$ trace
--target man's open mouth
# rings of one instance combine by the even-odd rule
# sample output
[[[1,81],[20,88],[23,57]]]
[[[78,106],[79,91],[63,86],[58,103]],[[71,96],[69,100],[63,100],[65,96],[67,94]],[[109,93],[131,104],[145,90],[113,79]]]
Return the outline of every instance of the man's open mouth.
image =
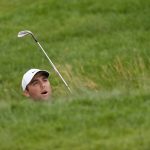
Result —
[[[44,95],[48,93],[47,91],[43,91],[44,92],[40,93]]]

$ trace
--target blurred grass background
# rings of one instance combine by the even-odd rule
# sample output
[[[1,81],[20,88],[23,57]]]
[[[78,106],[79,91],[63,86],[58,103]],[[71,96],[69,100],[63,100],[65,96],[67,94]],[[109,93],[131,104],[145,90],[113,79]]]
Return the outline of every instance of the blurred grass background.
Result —
[[[11,0],[0,0],[0,45],[1,49],[0,54],[0,62],[1,66],[0,77],[0,120],[1,124],[0,131],[0,147],[4,150],[9,149],[20,150],[29,149],[65,149],[91,150],[102,149],[124,149],[148,150],[150,141],[149,118],[150,111],[149,107],[150,76],[150,53],[149,49],[150,45],[150,2],[139,0],[104,0],[63,0],[57,1],[51,0],[47,1]],[[53,102],[44,103],[33,103],[22,96],[21,84],[22,75],[30,68],[48,69],[51,73],[50,81],[53,89]],[[28,30],[32,31],[73,91],[72,95],[68,94],[67,90],[48,62],[39,48],[30,36],[21,39],[17,38],[17,33],[22,30]]]

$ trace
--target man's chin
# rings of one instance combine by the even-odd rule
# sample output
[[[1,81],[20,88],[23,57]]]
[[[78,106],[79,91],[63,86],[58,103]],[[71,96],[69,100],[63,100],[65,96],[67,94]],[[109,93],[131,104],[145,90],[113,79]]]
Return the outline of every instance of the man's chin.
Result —
[[[31,98],[35,101],[48,101],[49,100],[49,96],[39,96],[41,97]]]
[[[49,100],[50,96],[48,93],[46,94],[42,94],[41,96],[41,100],[46,100],[44,101]]]

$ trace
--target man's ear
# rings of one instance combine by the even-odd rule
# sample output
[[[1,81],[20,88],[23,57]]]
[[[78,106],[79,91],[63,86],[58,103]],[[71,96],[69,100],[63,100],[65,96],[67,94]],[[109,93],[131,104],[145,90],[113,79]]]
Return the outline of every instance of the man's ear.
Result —
[[[29,97],[30,97],[30,95],[28,91],[29,90],[25,90],[23,93],[24,96]]]

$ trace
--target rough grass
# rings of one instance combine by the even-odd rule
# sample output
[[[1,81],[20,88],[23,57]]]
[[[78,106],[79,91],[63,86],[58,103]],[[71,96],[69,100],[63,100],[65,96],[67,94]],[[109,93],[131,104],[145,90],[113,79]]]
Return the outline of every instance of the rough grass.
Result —
[[[62,149],[66,150],[73,149],[73,150],[78,149],[84,150],[85,149],[91,149],[95,150],[102,149],[133,149],[140,150],[149,148],[149,142],[150,137],[149,126],[149,112],[150,114],[149,105],[149,95],[142,95],[140,96],[134,96],[135,101],[130,97],[126,96],[118,98],[113,96],[109,98],[95,100],[88,98],[81,99],[75,100],[63,101],[65,100],[54,101],[50,103],[36,103],[25,101],[12,103],[1,102],[1,111],[0,116],[1,126],[0,131],[1,145],[1,149],[27,149],[31,150],[36,149],[42,150],[43,149]]]
[[[150,137],[149,122],[150,107],[149,98],[150,82],[149,78],[150,70],[150,53],[149,49],[150,45],[150,8],[150,2],[141,0],[104,0],[83,0],[79,1],[75,0],[63,0],[59,1],[53,0],[37,0],[33,2],[26,0],[19,1],[15,0],[10,1],[6,0],[1,0],[0,5],[0,26],[1,30],[0,35],[0,62],[1,66],[0,79],[0,149],[5,150],[11,149],[14,150],[41,150],[45,149],[68,150],[97,150],[101,149],[128,150],[149,150]],[[53,90],[52,102],[42,103],[35,103],[23,97],[20,85],[23,73],[31,67],[46,69],[51,72],[50,80]],[[68,93],[62,82],[53,70],[38,47],[34,42],[31,37],[26,37],[22,39],[17,39],[17,33],[25,29],[31,30],[35,35],[73,91],[72,96]]]

